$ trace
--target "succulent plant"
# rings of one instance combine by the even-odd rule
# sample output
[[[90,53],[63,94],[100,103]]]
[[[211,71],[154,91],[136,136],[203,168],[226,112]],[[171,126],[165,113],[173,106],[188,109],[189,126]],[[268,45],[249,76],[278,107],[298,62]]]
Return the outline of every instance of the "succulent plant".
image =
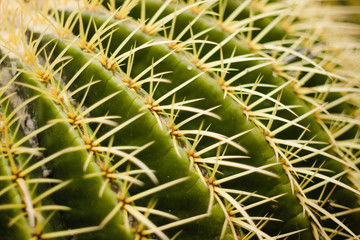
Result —
[[[70,0],[32,1],[0,1],[0,59],[1,147],[0,170],[0,239],[78,239],[360,239],[360,211],[360,115],[359,26],[357,20],[359,9],[323,1],[213,0],[198,1],[144,0],[74,1]]]

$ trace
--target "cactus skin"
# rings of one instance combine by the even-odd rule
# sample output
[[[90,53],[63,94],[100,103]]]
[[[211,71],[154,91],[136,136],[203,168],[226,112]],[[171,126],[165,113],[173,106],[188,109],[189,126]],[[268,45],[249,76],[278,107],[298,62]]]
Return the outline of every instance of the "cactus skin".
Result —
[[[293,4],[282,1],[209,1],[189,3],[157,0],[129,1],[115,0],[78,3],[70,1],[51,1],[47,4],[1,1],[2,20],[0,42],[1,92],[0,225],[1,239],[273,239],[359,239],[360,211],[359,131],[360,121],[359,73],[354,62],[359,49],[359,26],[348,23],[353,32],[329,37],[322,25],[313,27],[311,20],[323,17],[319,11],[323,6],[311,0]],[[14,8],[22,13],[22,20],[16,20]],[[351,47],[334,45],[340,41],[348,43]],[[330,6],[335,14],[340,6]]]

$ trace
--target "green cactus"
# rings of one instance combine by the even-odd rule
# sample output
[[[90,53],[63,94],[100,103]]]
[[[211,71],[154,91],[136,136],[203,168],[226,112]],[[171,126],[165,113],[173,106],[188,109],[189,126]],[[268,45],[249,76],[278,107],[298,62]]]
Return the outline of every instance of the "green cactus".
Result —
[[[51,239],[297,239],[360,239],[360,129],[360,82],[358,64],[360,29],[356,19],[358,12],[346,6],[311,0],[301,1],[226,0],[184,1],[158,0],[26,1],[0,1],[0,59],[1,147],[0,170],[0,239],[38,240]]]

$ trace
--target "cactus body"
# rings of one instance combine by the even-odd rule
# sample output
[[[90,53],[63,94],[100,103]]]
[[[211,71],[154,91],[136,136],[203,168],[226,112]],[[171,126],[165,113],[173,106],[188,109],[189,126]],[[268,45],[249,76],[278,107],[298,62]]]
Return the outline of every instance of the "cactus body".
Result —
[[[99,1],[0,2],[2,14],[0,44],[1,88],[0,228],[2,239],[279,239],[359,239],[360,211],[359,131],[360,119],[359,72],[355,61],[359,48],[359,28],[356,22],[356,13],[343,6],[328,5],[311,0],[294,3],[283,1],[214,1],[111,0]],[[336,27],[349,29],[347,33],[328,35],[327,25],[320,24],[324,19]],[[331,14],[338,14],[341,23],[333,19]],[[323,14],[322,8],[327,9],[329,15]]]

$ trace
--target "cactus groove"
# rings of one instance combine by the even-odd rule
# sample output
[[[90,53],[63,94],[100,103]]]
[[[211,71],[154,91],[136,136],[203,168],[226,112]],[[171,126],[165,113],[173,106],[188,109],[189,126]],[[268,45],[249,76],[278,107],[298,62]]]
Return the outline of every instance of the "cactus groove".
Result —
[[[106,0],[79,1],[67,0],[35,1],[0,1],[0,128],[1,132],[0,181],[0,239],[10,240],[79,239],[190,239],[317,239],[360,239],[360,102],[358,57],[360,48],[359,6],[347,6],[351,1],[341,3],[310,0],[301,1],[223,0]]]

